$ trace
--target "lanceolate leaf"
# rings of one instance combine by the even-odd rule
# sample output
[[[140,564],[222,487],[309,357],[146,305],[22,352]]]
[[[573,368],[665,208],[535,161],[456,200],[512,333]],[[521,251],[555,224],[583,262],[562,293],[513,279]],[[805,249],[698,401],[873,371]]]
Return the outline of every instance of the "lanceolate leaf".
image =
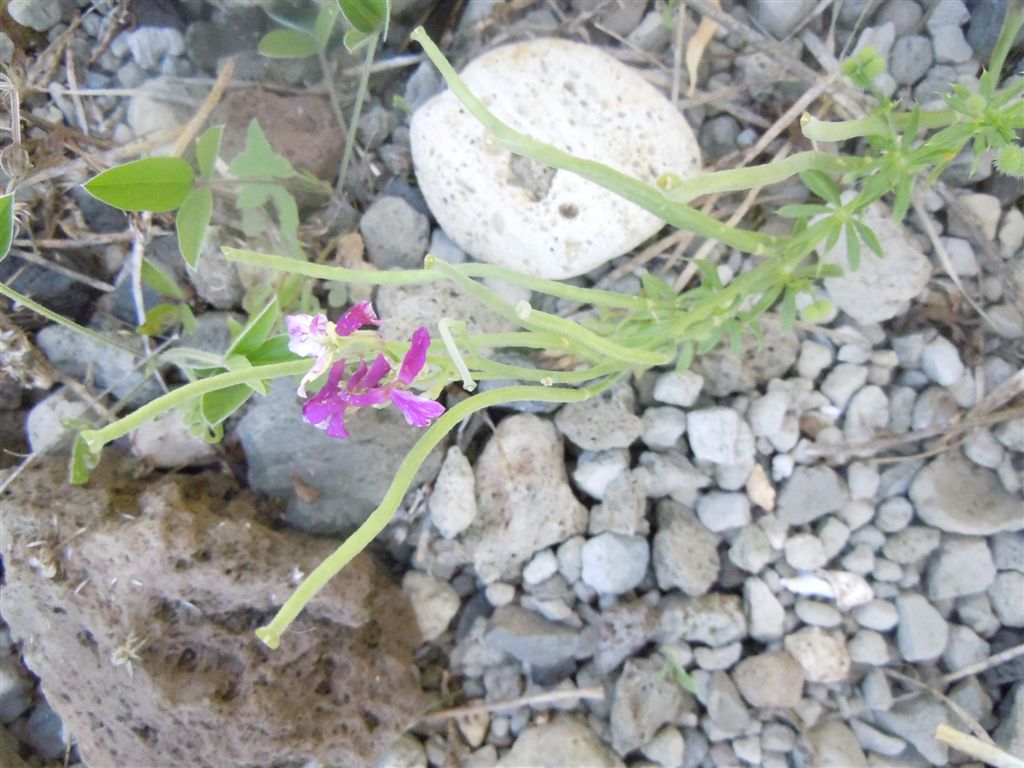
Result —
[[[172,276],[150,259],[144,257],[141,269],[141,278],[143,282],[162,296],[185,301],[185,295]]]
[[[291,29],[278,29],[270,32],[261,39],[258,47],[259,53],[270,58],[291,59],[300,59],[316,54],[319,50],[317,40],[312,36],[303,32]]]
[[[372,34],[384,30],[385,36],[390,13],[390,0],[337,0],[342,12],[355,29],[366,34]]]
[[[252,317],[239,335],[235,339],[225,354],[225,359],[234,355],[246,356],[258,349],[269,336],[280,314],[280,310],[276,298],[270,301],[258,314]]]
[[[202,415],[210,425],[218,425],[245,403],[254,392],[252,388],[244,384],[229,387],[205,394],[202,398]]]
[[[186,200],[178,212],[176,220],[179,248],[185,261],[192,269],[196,269],[207,228],[210,222],[212,210],[212,192],[207,186],[195,190]]]
[[[13,240],[14,226],[14,192],[0,196],[0,262],[6,257],[10,249]]]
[[[328,3],[321,7],[316,19],[314,29],[314,33],[319,50],[324,50],[329,42],[331,33],[333,31],[337,17],[339,13],[339,8],[332,4]]]
[[[224,129],[223,125],[209,127],[196,141],[195,147],[196,159],[202,178],[209,179],[212,175],[217,157],[219,153]]]
[[[180,207],[192,190],[195,179],[194,171],[188,163],[178,158],[168,157],[154,157],[131,162],[105,171],[83,185],[90,194],[111,206],[127,211],[142,211],[163,212],[172,211]]]
[[[77,435],[74,442],[69,470],[69,478],[71,483],[75,485],[84,485],[88,480],[92,469],[96,467],[100,460],[100,455],[91,451],[81,435]]]

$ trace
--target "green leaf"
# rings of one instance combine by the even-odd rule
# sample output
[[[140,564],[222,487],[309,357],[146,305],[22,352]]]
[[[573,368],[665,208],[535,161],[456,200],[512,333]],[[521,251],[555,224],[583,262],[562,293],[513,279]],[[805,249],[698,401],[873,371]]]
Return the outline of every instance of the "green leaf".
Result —
[[[852,222],[847,222],[845,226],[846,243],[847,251],[847,260],[851,270],[856,271],[860,265],[860,240]]]
[[[830,316],[833,311],[833,306],[829,300],[821,299],[805,306],[800,313],[803,320],[812,323],[817,323],[823,321]]]
[[[289,337],[286,333],[269,338],[254,351],[249,353],[247,357],[254,366],[273,364],[297,359],[296,355],[288,349]]]
[[[248,356],[248,354],[258,349],[269,336],[280,315],[280,310],[276,296],[257,314],[250,318],[244,329],[234,340],[225,354],[226,359],[234,355]]]
[[[88,482],[91,472],[99,463],[101,457],[100,453],[91,451],[83,437],[79,434],[75,437],[69,468],[69,481],[75,485],[82,485]]]
[[[324,51],[330,39],[340,9],[333,4],[328,3],[321,6],[314,25],[314,35],[318,45],[318,50]]]
[[[207,129],[195,142],[195,154],[201,177],[208,180],[212,175],[221,146],[224,126],[218,124]]]
[[[196,269],[205,236],[212,215],[212,192],[207,186],[195,190],[186,200],[178,212],[176,219],[176,224],[179,248],[185,261],[192,269]]]
[[[193,188],[195,177],[192,167],[182,159],[170,157],[154,157],[134,161],[105,171],[84,184],[84,188],[96,198],[116,208],[127,211],[142,211],[163,212],[172,211],[181,206]]]
[[[297,174],[289,161],[272,148],[257,120],[254,118],[248,125],[245,148],[230,162],[229,169],[234,176],[243,178],[247,177],[262,178],[291,178]]]
[[[141,279],[147,285],[162,296],[184,301],[186,297],[183,291],[177,284],[174,278],[164,270],[164,268],[145,256],[141,268]]]
[[[235,354],[226,357],[225,364],[228,371],[233,371],[248,370],[253,367],[252,363],[244,356]],[[259,379],[254,381],[246,382],[245,386],[260,394],[267,395],[267,388],[265,383]]]
[[[1020,179],[1024,179],[1024,147],[1010,144],[1002,147],[998,150],[995,163],[997,168],[1002,174],[1015,177]],[[0,251],[2,251],[2,242],[0,242]]]
[[[259,42],[258,49],[260,54],[269,58],[286,59],[300,59],[317,54],[320,49],[316,39],[312,36],[304,32],[292,29],[277,29],[266,34]]]
[[[375,33],[369,33],[353,28],[346,32],[343,39],[343,43],[347,51],[353,53],[363,48],[369,41],[375,37]]]
[[[144,323],[136,328],[139,334],[150,337],[162,334],[183,320],[182,310],[185,305],[163,303],[150,308],[146,313]]]
[[[13,240],[14,228],[14,193],[12,192],[4,195],[0,195],[0,262],[8,255]]]
[[[695,344],[691,341],[687,341],[682,344],[679,349],[679,353],[675,368],[676,372],[683,372],[689,369],[695,357]]]
[[[204,418],[210,426],[220,424],[245,403],[255,391],[243,383],[205,394],[202,398],[201,412]]]
[[[352,25],[356,29],[364,33],[373,34],[382,30],[386,33],[390,14],[390,0],[338,0],[338,4],[345,17]]]
[[[905,176],[898,183],[894,197],[893,210],[892,212],[893,218],[897,223],[902,222],[906,215],[911,203],[912,185],[913,181],[910,176]]]
[[[412,108],[408,101],[401,95],[396,93],[392,98],[392,107],[403,112],[408,115],[413,112]]]
[[[831,251],[838,241],[839,236],[842,228],[836,221],[834,226],[833,226],[828,230],[825,242],[824,249],[825,253]]]
[[[878,258],[884,258],[884,252],[877,236],[871,228],[859,221],[855,221],[854,224],[862,240]]]
[[[797,313],[797,308],[795,298],[795,292],[787,288],[784,295],[780,312],[780,322],[783,330],[787,330],[791,329],[795,321]]]
[[[827,175],[823,171],[810,170],[799,173],[799,175],[804,184],[815,194],[819,197],[835,205],[840,205],[840,191],[837,184]]]
[[[828,213],[831,209],[829,207],[817,204],[791,204],[780,207],[776,212],[780,216],[784,218],[794,218],[809,217],[824,213]]]

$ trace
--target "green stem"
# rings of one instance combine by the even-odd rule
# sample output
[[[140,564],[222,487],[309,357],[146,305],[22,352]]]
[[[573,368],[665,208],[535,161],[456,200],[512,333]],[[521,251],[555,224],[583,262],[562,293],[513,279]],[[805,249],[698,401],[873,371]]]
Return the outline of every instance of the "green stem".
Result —
[[[131,354],[134,358],[139,355],[138,350],[122,345],[91,329],[82,326],[76,323],[60,314],[49,309],[30,298],[9,287],[4,283],[0,282],[0,293],[44,317],[54,322],[90,338],[104,345]]]
[[[575,286],[565,283],[519,273],[512,270],[494,265],[474,263],[451,265],[456,270],[469,277],[493,278],[521,285],[535,291],[583,304],[627,309],[644,310],[649,308],[649,301],[641,297],[622,294],[604,290]]]
[[[988,82],[988,87],[992,89],[987,93],[981,93],[987,98],[991,97],[992,93],[1002,71],[1005,60],[1019,31],[1024,24],[1024,5],[1018,0],[1012,0],[1006,9],[1003,26],[991,55],[988,71],[992,73],[991,78]]]
[[[423,29],[419,27],[411,35],[411,39],[419,42],[453,92],[466,108],[491,134],[495,141],[505,149],[553,167],[569,171],[596,183],[637,204],[654,215],[675,226],[724,243],[744,252],[760,255],[766,254],[777,245],[777,238],[759,233],[731,227],[686,205],[670,200],[656,187],[640,181],[600,163],[575,157],[554,147],[535,140],[514,130],[496,117],[470,91]]]
[[[664,193],[669,199],[684,203],[705,194],[739,191],[778,183],[806,170],[819,170],[827,172],[845,173],[863,168],[870,162],[867,158],[832,155],[824,152],[808,151],[772,163],[706,174],[683,180],[679,185]]]
[[[805,112],[801,120],[801,127],[805,136],[812,141],[829,142],[838,142],[871,135],[887,135],[891,133],[891,126],[883,117],[868,117],[845,121],[822,121]],[[919,125],[922,130],[942,127],[958,122],[961,116],[953,110],[921,111]],[[901,113],[892,116],[893,124],[900,130],[904,129],[910,121],[911,113]]]
[[[366,93],[368,89],[368,82],[374,56],[379,39],[379,35],[373,35],[369,40],[366,47],[366,52],[357,91],[352,117],[349,123],[349,129],[346,141],[336,189],[339,194],[343,193],[348,170],[350,164],[358,128],[358,123]]]
[[[281,256],[259,253],[251,250],[223,247],[222,250],[229,261],[251,265],[325,280],[367,285],[407,285],[431,282],[438,279],[437,275],[426,270],[398,270],[390,271],[358,270],[305,262]]]
[[[551,389],[542,387],[520,386],[505,387],[474,395],[452,407],[428,428],[404,458],[380,504],[360,527],[310,573],[287,599],[269,624],[256,630],[256,636],[272,649],[278,648],[281,636],[315,595],[384,529],[393,516],[412,483],[418,469],[441,440],[466,417],[485,408],[509,402],[528,400],[561,403],[582,402],[603,388],[599,385],[590,389]]]
[[[516,380],[543,382],[550,384],[579,384],[623,371],[623,365],[617,362],[598,365],[588,368],[569,371],[558,371],[530,368],[492,361],[486,358],[473,357],[470,361],[477,380]]]
[[[150,402],[124,417],[100,429],[83,431],[81,435],[93,453],[98,453],[104,445],[127,434],[144,423],[203,394],[232,386],[249,382],[305,373],[311,364],[308,359],[260,366],[229,372],[192,382],[168,393]]]

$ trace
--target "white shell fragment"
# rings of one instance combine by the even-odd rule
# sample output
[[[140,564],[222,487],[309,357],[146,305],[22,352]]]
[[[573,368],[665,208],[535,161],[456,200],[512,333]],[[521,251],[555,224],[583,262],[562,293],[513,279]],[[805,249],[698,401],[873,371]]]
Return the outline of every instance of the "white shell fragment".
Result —
[[[791,578],[784,578],[779,581],[785,589],[798,595],[820,597],[836,601],[837,607],[842,611],[847,611],[874,600],[874,591],[864,578],[854,573],[843,571],[821,571],[815,575],[803,575]]]
[[[430,209],[446,233],[463,249],[478,259],[543,277],[564,278],[582,274],[639,245],[662,227],[663,221],[597,185],[566,171],[557,171],[499,148],[449,90],[432,99],[412,116],[411,145],[418,181]],[[472,61],[461,74],[471,91],[500,119],[525,134],[579,157],[597,161],[650,183],[667,171],[685,178],[700,171],[699,148],[693,132],[679,111],[637,72],[594,47],[556,39],[542,39],[499,47]]]

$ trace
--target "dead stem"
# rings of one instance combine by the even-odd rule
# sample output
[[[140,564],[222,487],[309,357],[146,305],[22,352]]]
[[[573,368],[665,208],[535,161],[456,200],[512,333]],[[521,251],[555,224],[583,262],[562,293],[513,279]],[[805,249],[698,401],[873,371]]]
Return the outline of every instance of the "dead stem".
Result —
[[[944,743],[969,756],[982,761],[996,768],[1024,768],[1024,761],[1008,753],[991,743],[963,733],[942,722],[936,727],[935,737],[937,741]]]
[[[501,702],[489,702],[466,705],[458,707],[440,710],[427,715],[417,722],[424,723],[440,722],[448,719],[518,708],[524,706],[540,705],[564,701],[569,701],[582,699],[597,700],[604,700],[604,687],[593,687],[570,690],[557,690],[524,696]]]

